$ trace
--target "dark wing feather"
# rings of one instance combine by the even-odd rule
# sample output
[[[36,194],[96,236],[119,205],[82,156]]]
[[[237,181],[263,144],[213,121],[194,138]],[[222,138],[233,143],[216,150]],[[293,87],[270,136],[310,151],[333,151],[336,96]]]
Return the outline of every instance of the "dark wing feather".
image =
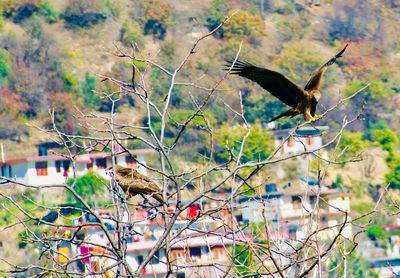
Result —
[[[333,64],[337,61],[338,58],[342,57],[342,55],[345,51],[348,46],[348,44],[346,44],[346,46],[338,53],[327,62],[318,69],[316,73],[312,76],[306,85],[304,89],[306,91],[316,90],[319,89],[321,82],[323,73],[324,73],[328,66],[332,65]]]
[[[263,68],[257,67],[247,62],[237,60],[232,67],[231,66],[234,61],[226,61],[231,64],[226,65],[228,71],[231,68],[231,74],[236,74],[251,80],[257,83],[262,87],[269,92],[274,96],[286,104],[290,106],[294,107],[304,98],[304,94],[303,90],[287,78],[282,74],[278,72]]]

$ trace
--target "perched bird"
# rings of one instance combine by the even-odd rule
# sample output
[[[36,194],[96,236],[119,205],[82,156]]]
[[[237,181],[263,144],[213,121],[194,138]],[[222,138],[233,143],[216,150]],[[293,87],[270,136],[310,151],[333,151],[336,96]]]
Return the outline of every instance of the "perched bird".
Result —
[[[129,168],[116,165],[115,168],[115,179],[124,192],[128,195],[128,197],[134,196],[138,194],[142,195],[147,194],[145,195],[150,195],[154,198],[161,203],[164,203],[164,197],[160,194],[161,190],[158,185],[145,175],[141,174],[134,168]],[[108,172],[112,175],[113,171],[112,167],[108,168]]]
[[[316,106],[320,99],[321,95],[320,86],[323,73],[326,71],[327,67],[333,64],[340,58],[347,48],[348,43],[344,48],[332,58],[318,69],[314,75],[310,79],[304,88],[302,89],[282,74],[278,72],[263,68],[257,67],[245,61],[226,61],[230,64],[227,64],[225,70],[229,70],[231,67],[231,74],[236,74],[251,80],[257,83],[266,90],[281,101],[292,107],[292,108],[277,116],[270,120],[271,122],[285,116],[293,117],[303,113],[305,121],[313,121],[318,120],[321,116],[316,114]]]

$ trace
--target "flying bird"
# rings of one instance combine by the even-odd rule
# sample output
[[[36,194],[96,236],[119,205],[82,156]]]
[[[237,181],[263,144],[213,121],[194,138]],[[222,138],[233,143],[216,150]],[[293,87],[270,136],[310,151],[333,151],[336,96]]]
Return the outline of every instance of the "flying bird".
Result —
[[[281,73],[264,68],[255,66],[245,61],[235,60],[228,61],[225,70],[230,70],[230,74],[236,74],[257,83],[274,96],[284,103],[292,107],[292,108],[277,116],[270,120],[271,122],[283,117],[287,116],[292,118],[300,114],[303,114],[306,121],[314,121],[319,119],[322,117],[316,114],[316,107],[321,97],[320,84],[321,86],[322,77],[328,66],[333,64],[340,58],[347,48],[348,43],[344,48],[316,71],[303,89],[291,81]]]
[[[129,168],[116,165],[115,168],[115,179],[124,192],[130,197],[134,196],[138,194],[143,195],[150,195],[154,198],[161,203],[164,203],[164,197],[160,194],[161,190],[157,184],[145,175],[139,173],[136,168]],[[111,175],[113,174],[113,170],[111,166],[108,170]]]

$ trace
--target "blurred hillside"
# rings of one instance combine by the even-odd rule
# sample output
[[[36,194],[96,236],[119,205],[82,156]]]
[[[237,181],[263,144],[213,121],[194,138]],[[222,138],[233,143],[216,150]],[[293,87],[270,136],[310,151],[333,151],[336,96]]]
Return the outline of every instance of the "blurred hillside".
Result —
[[[74,0],[1,0],[0,5],[0,101],[1,108],[0,139],[5,143],[7,156],[18,156],[35,152],[29,147],[44,140],[44,136],[31,126],[46,127],[51,126],[48,110],[54,108],[56,122],[63,131],[82,134],[87,132],[75,117],[78,111],[104,113],[110,112],[110,104],[92,91],[110,92],[116,89],[106,82],[100,82],[99,74],[117,78],[129,82],[131,73],[131,61],[114,56],[115,44],[129,52],[133,43],[137,45],[136,56],[150,59],[168,69],[175,68],[197,38],[220,24],[225,16],[237,11],[234,17],[211,38],[203,42],[195,56],[181,71],[177,81],[194,82],[199,86],[210,87],[223,75],[224,59],[234,57],[242,40],[243,45],[240,57],[258,65],[281,71],[298,84],[304,85],[315,69],[326,61],[346,43],[351,44],[340,63],[328,69],[323,85],[323,95],[320,110],[332,106],[342,97],[348,96],[367,83],[371,84],[369,88],[336,111],[327,115],[319,124],[338,127],[344,115],[352,116],[365,104],[364,119],[351,126],[351,131],[358,131],[366,142],[379,141],[375,134],[380,131],[400,130],[400,103],[400,40],[397,29],[400,16],[400,2],[395,0],[366,1],[360,0],[322,1],[321,6],[307,6],[304,1],[238,1],[212,0],[198,1],[154,0],[150,1]],[[235,108],[239,105],[238,91],[243,92],[246,117],[250,123],[263,123],[284,110],[284,105],[252,83],[237,77],[229,77],[207,108],[210,122],[223,134],[227,124],[236,124],[231,110],[224,108],[226,103]],[[170,81],[156,68],[146,67],[146,79],[153,97],[163,100]],[[145,110],[129,95],[118,102],[118,108],[126,111],[120,116],[125,122],[140,123],[146,119]],[[174,109],[170,113],[179,121],[185,119],[193,107],[187,89],[183,87],[174,94],[172,101]],[[189,133],[184,139],[201,154],[203,139]],[[300,119],[278,121],[278,128],[288,128]],[[177,131],[171,128],[165,136],[172,135]],[[192,92],[195,97],[205,92]],[[136,64],[143,70],[146,65]],[[24,153],[12,152],[19,149]],[[21,143],[20,148],[12,147]]]

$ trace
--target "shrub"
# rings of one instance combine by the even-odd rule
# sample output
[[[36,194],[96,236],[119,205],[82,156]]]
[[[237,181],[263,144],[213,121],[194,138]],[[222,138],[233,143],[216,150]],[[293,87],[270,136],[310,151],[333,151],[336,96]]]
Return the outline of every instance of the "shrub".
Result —
[[[97,109],[100,105],[102,100],[101,100],[100,96],[97,95],[93,93],[93,89],[94,91],[96,84],[96,78],[89,73],[86,73],[85,76],[84,81],[81,83],[80,88],[81,93],[83,97],[84,103],[87,106]]]
[[[0,32],[4,27],[4,21],[3,12],[0,8]]]
[[[67,90],[69,92],[76,90],[77,84],[78,84],[78,80],[75,74],[71,73],[64,73],[62,76],[63,82],[64,80],[64,84],[65,90]]]
[[[171,8],[166,2],[157,0],[152,0],[145,3],[145,20],[146,20],[144,28],[144,35],[153,35],[153,37],[162,40],[165,38],[167,30],[167,24],[169,20],[170,16]]]
[[[99,24],[103,22],[107,19],[106,10],[104,3],[94,0],[71,0],[70,5],[66,8],[61,17],[70,27],[79,28],[87,28]]]
[[[61,18],[64,19],[67,24],[72,27],[86,28],[95,25],[99,24],[103,22],[107,19],[107,16],[101,13],[92,12],[88,12],[80,14],[74,13],[69,10],[67,10],[62,14]]]
[[[261,39],[261,37],[265,35],[264,21],[262,19],[259,15],[254,15],[244,10],[240,10],[234,17],[223,26],[224,33],[224,37],[230,38],[241,39],[247,39],[247,41],[254,45],[258,45]]]
[[[11,76],[11,61],[10,56],[8,51],[2,48],[0,48],[0,86],[3,86],[5,81]]]
[[[3,0],[1,1],[0,2],[0,10],[2,10],[2,15],[3,13],[5,17],[11,17],[16,8],[18,4],[18,0]]]
[[[40,14],[45,18],[46,22],[51,23],[53,23],[57,21],[58,19],[58,14],[50,3],[51,2],[45,1],[40,7]]]
[[[385,176],[386,182],[389,183],[391,188],[396,189],[400,189],[400,156],[399,156],[392,158],[392,159],[388,164],[390,171]]]
[[[209,17],[207,17],[206,22],[205,24],[210,31],[214,29],[222,23],[226,14],[228,9],[227,10],[226,0],[213,0],[209,11]],[[219,29],[214,35],[215,37],[220,38],[224,37],[224,33],[223,29]]]
[[[132,42],[139,42],[143,40],[143,37],[140,25],[136,22],[134,22],[130,23],[129,21],[125,21],[122,26],[121,31],[120,39],[123,44],[127,46],[130,46]]]
[[[31,3],[27,3],[22,5],[21,5],[16,9],[15,16],[13,20],[14,23],[20,23],[28,18],[32,17],[31,16],[39,11],[39,7]]]
[[[370,239],[375,241],[375,240],[379,239],[382,240],[386,238],[387,236],[386,232],[380,227],[376,225],[371,225],[367,230],[367,235]]]
[[[363,139],[363,134],[360,132],[355,132],[343,131],[342,136],[338,146],[338,149],[342,151],[343,150],[345,149],[344,153],[343,151],[342,159],[347,159],[356,156],[360,156],[363,151],[372,146],[374,146],[375,145],[371,142]]]
[[[251,128],[251,132],[247,138],[245,144],[243,148],[242,159],[243,162],[250,161],[256,161],[266,159],[274,147],[274,141],[272,135],[265,129],[261,127],[260,123],[255,123]],[[216,133],[216,138],[219,143],[221,151],[218,155],[218,159],[225,159],[229,157],[229,153],[226,152],[226,147],[228,147],[233,153],[236,157],[238,155],[240,150],[243,137],[247,134],[247,129],[239,125],[232,127],[232,125],[228,123],[224,123],[219,129]]]
[[[74,189],[79,195],[82,198],[90,204],[93,204],[105,191],[105,184],[108,182],[104,178],[94,173],[88,173],[84,175],[76,178],[75,181]],[[67,202],[70,203],[75,203],[80,204],[74,195],[66,188]],[[74,179],[69,178],[66,183],[70,186],[74,183]]]

